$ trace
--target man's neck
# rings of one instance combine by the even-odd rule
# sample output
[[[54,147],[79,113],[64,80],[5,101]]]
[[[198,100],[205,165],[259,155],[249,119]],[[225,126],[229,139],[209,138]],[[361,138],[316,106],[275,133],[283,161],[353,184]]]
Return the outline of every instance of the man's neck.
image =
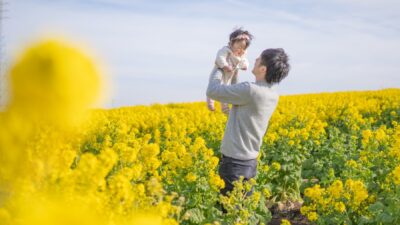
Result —
[[[258,82],[265,81],[265,79],[264,75],[260,74],[262,75],[256,75],[255,77],[255,81]]]

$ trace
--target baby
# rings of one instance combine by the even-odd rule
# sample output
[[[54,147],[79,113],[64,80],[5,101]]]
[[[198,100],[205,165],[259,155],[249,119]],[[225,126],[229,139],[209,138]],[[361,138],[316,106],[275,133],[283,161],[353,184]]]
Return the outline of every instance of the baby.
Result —
[[[215,67],[223,70],[222,83],[226,85],[235,84],[239,81],[237,78],[239,69],[243,70],[247,70],[249,63],[246,57],[246,50],[250,44],[253,37],[249,32],[241,29],[238,29],[230,34],[228,46],[225,46],[218,51],[217,56],[215,62]],[[214,100],[207,97],[207,105],[210,111],[215,111]],[[225,114],[229,114],[229,107],[228,103],[221,103],[221,111],[225,113]]]

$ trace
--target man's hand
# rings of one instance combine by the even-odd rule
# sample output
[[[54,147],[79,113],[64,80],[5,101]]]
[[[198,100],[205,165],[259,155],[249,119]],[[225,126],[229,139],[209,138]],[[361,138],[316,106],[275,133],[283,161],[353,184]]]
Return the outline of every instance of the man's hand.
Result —
[[[227,73],[232,72],[232,68],[229,66],[224,66],[223,69],[225,73]]]

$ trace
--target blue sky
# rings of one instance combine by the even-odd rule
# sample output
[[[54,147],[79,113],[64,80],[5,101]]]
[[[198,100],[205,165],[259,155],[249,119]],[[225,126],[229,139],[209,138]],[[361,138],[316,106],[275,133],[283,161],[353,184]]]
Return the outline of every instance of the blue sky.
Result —
[[[372,90],[400,86],[400,2],[393,0],[334,0],[330,1],[314,0],[246,1],[242,0],[207,1],[83,0],[58,1],[54,0],[8,0],[6,18],[2,23],[5,63],[9,64],[15,56],[19,52],[30,43],[45,36],[60,35],[74,42],[88,46],[105,62],[112,81],[112,92],[104,106],[121,106],[160,103],[204,101],[208,77],[213,65],[217,50],[227,43],[229,34],[236,27],[242,27],[253,33],[255,38],[248,51],[248,57],[252,68],[256,57],[265,49],[280,47],[284,48],[290,56],[292,68],[288,76],[279,86],[281,95],[303,93],[329,92],[348,90]],[[250,81],[254,79],[250,71],[240,73],[240,81]]]

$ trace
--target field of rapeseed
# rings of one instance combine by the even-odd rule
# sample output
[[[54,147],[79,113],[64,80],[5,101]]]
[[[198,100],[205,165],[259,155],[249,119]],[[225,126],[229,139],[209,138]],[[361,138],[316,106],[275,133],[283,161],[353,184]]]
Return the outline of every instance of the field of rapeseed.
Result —
[[[8,106],[0,115],[0,224],[163,224],[267,224],[272,217],[268,207],[276,203],[303,202],[300,212],[315,224],[400,224],[400,93],[400,89],[389,89],[377,91],[326,93],[289,96],[281,96],[277,110],[273,115],[260,152],[257,177],[247,183],[237,183],[234,191],[227,197],[220,196],[219,191],[225,184],[218,175],[219,148],[228,116],[220,112],[209,112],[204,102],[194,103],[125,107],[107,110],[88,110],[99,96],[104,85],[95,62],[79,50],[64,43],[56,41],[46,41],[38,44],[29,49],[18,59],[9,72],[11,96]],[[244,198],[245,193],[254,184],[255,192],[250,198]],[[224,215],[216,202],[221,203],[228,212]]]

